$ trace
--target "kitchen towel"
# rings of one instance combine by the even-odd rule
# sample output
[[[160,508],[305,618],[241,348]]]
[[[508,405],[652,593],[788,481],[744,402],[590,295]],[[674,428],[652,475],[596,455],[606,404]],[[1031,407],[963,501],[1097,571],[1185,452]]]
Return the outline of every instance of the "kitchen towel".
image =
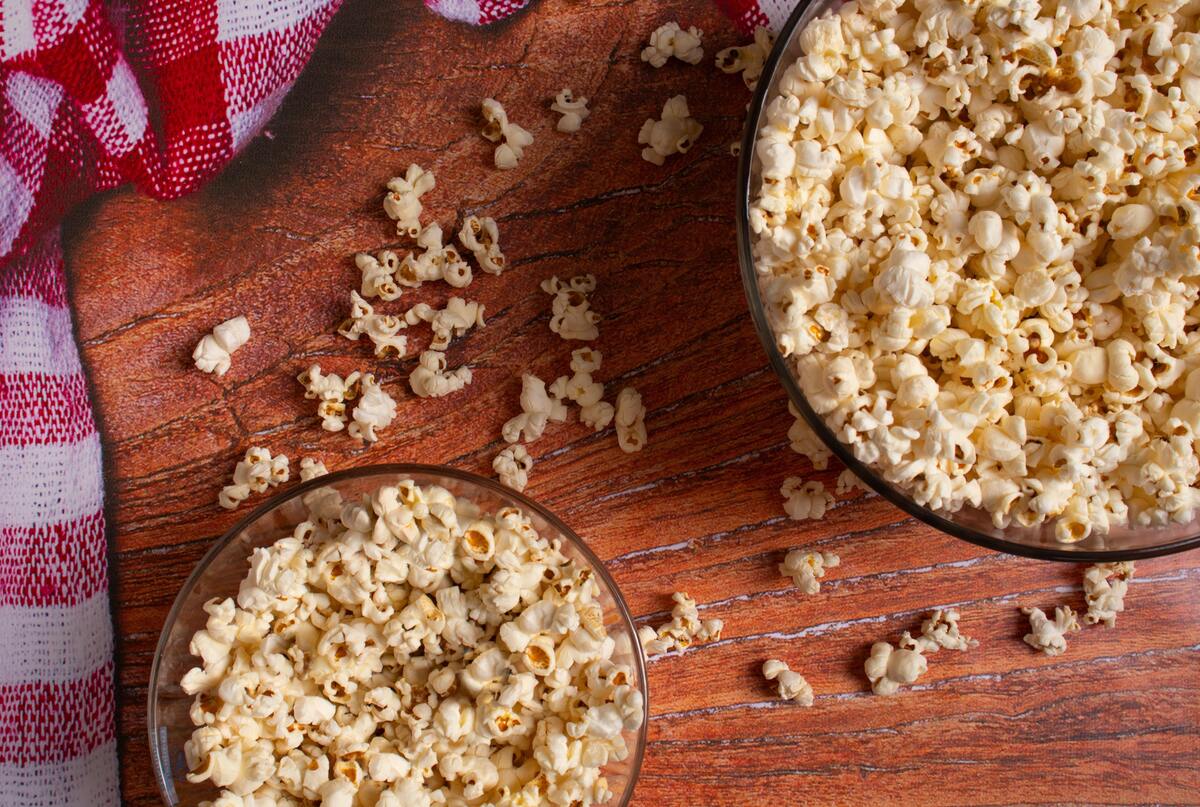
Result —
[[[68,308],[59,228],[62,217],[74,204],[96,192],[128,183],[156,198],[169,199],[190,192],[220,171],[270,118],[296,79],[340,0],[0,0],[0,474],[0,805],[97,807],[119,804],[114,715],[112,639],[109,603],[101,450]],[[528,0],[424,0],[436,14],[473,24],[487,24],[523,8]],[[745,33],[760,25],[780,25],[795,0],[716,0]]]

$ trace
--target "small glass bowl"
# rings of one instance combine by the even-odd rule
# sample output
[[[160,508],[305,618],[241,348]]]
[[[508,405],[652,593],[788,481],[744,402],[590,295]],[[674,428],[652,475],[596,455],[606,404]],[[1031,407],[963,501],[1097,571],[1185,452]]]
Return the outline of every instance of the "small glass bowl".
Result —
[[[765,106],[774,95],[782,72],[802,54],[798,37],[811,20],[842,5],[842,0],[811,0],[797,5],[779,34],[774,47],[766,62],[750,106],[740,154],[737,193],[737,225],[738,255],[745,294],[755,326],[773,368],[799,412],[836,457],[860,479],[906,513],[947,534],[986,548],[1039,559],[1076,562],[1131,560],[1170,554],[1200,546],[1200,520],[1151,528],[1115,527],[1103,535],[1094,534],[1077,543],[1063,543],[1055,538],[1053,522],[1033,527],[995,528],[988,513],[968,507],[955,513],[933,510],[915,502],[906,491],[882,478],[870,467],[858,461],[848,447],[838,439],[809,405],[791,363],[780,354],[764,307],[752,250],[752,232],[749,225],[749,203],[761,182],[759,161],[755,152],[755,144]]]
[[[632,797],[647,743],[649,702],[646,674],[635,624],[615,582],[583,540],[552,513],[534,501],[494,481],[445,467],[413,464],[386,464],[337,472],[307,482],[262,504],[217,541],[195,568],[178,595],[166,619],[153,660],[148,691],[148,728],[152,765],[164,805],[190,805],[217,795],[210,783],[192,784],[186,780],[187,766],[183,749],[194,728],[188,714],[192,699],[178,685],[185,672],[199,662],[188,650],[192,635],[205,624],[207,617],[201,606],[213,597],[235,597],[253,551],[291,533],[293,526],[305,518],[305,509],[299,497],[315,488],[332,487],[348,499],[409,478],[420,485],[438,485],[477,504],[484,513],[510,506],[523,510],[542,537],[561,540],[563,554],[591,568],[597,581],[607,629],[617,645],[612,660],[627,665],[633,673],[631,684],[643,694],[645,712],[640,730],[624,733],[630,754],[623,760],[606,766],[604,772],[617,805],[627,805]]]

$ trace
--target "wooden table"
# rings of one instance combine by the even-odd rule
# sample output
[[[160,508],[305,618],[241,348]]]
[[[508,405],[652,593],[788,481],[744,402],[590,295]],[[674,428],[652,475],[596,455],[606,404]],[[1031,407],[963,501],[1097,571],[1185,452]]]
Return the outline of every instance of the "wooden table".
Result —
[[[1142,563],[1116,629],[1087,628],[1055,659],[1022,645],[1021,605],[1081,604],[1080,568],[998,555],[935,533],[877,498],[846,497],[819,523],[784,519],[778,489],[783,478],[797,473],[832,483],[839,469],[815,472],[786,445],[789,420],[783,389],[768,368],[745,309],[735,260],[731,142],[739,135],[748,95],[739,80],[704,63],[652,69],[637,57],[651,29],[676,16],[705,30],[708,55],[740,38],[709,3],[542,0],[516,18],[482,31],[434,19],[417,3],[356,1],[340,12],[268,132],[202,193],[165,205],[122,190],[83,209],[71,221],[68,256],[85,355],[102,417],[112,518],[123,791],[131,805],[158,802],[148,765],[144,701],[152,651],[167,610],[186,575],[210,544],[240,516],[217,508],[216,493],[247,446],[259,443],[294,458],[316,453],[333,469],[386,461],[422,461],[489,473],[503,421],[515,414],[522,370],[551,379],[565,370],[571,346],[550,332],[543,278],[593,272],[607,389],[636,385],[648,405],[649,448],[637,455],[620,453],[611,432],[596,435],[577,423],[553,428],[530,448],[537,460],[528,492],[564,518],[606,559],[636,615],[660,622],[674,590],[687,590],[727,624],[722,641],[652,663],[650,743],[635,801],[640,805],[823,803],[1200,802],[1200,556],[1194,553]],[[411,364],[376,363],[365,346],[334,335],[358,276],[350,256],[394,239],[378,204],[383,183],[414,160],[437,174],[426,212],[448,227],[458,211],[496,216],[511,269],[501,277],[479,276],[467,294],[487,304],[487,327],[455,342],[449,358],[473,366],[476,380],[465,392],[435,401],[414,398],[403,383]],[[293,376],[312,361],[338,371],[373,367],[399,399],[399,420],[372,448],[321,431]],[[953,604],[962,610],[964,631],[982,640],[973,652],[938,652],[918,687],[890,699],[870,695],[861,667],[871,643],[916,627],[928,607]],[[681,91],[706,129],[695,149],[659,168],[639,158],[638,127]],[[478,101],[493,95],[537,138],[515,171],[497,171],[478,129]],[[244,312],[255,334],[220,380],[191,368],[190,349],[215,323]],[[835,550],[843,560],[816,596],[803,596],[775,571],[786,550],[801,544]],[[811,710],[778,701],[758,673],[763,660],[776,655],[805,674],[818,695]],[[556,133],[548,101],[565,84],[592,99],[592,114],[575,137]],[[428,284],[394,305],[448,297],[442,284]]]

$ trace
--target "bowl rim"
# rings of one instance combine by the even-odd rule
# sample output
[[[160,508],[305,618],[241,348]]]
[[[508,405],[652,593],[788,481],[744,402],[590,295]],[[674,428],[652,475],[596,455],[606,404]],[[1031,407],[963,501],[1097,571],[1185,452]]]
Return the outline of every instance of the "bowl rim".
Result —
[[[153,656],[146,696],[148,741],[154,778],[163,804],[173,807],[181,802],[170,799],[158,739],[154,705],[158,695],[158,674],[168,636],[183,609],[186,598],[220,552],[251,524],[285,503],[309,491],[338,481],[378,475],[420,475],[444,477],[482,488],[540,516],[574,546],[613,593],[617,612],[631,638],[633,665],[638,675],[643,702],[643,720],[638,730],[636,747],[632,750],[627,783],[618,805],[626,807],[631,801],[638,782],[647,746],[650,717],[650,694],[644,653],[638,635],[638,627],[619,587],[603,562],[579,535],[550,510],[531,498],[490,478],[446,466],[420,463],[381,463],[342,469],[314,478],[273,496],[257,506],[219,537],[195,565],[177,594],[166,616]]]
[[[761,299],[752,251],[749,218],[752,164],[761,116],[780,62],[800,22],[806,23],[820,13],[840,7],[839,0],[805,0],[794,8],[776,36],[773,48],[765,61],[747,113],[738,166],[735,211],[738,260],[744,293],[760,341],[765,349],[770,364],[797,410],[822,441],[843,464],[877,493],[910,516],[953,537],[984,548],[1039,560],[1081,563],[1128,561],[1174,554],[1200,546],[1200,533],[1163,544],[1126,550],[1074,550],[1024,544],[994,537],[954,522],[919,504],[882,481],[874,470],[858,460],[812,409],[777,346]]]

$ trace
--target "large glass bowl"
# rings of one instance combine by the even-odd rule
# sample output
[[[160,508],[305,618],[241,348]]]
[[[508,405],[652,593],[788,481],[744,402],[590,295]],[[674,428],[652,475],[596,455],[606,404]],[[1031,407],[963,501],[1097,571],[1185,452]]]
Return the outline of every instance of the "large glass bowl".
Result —
[[[599,559],[569,527],[538,503],[489,479],[444,467],[410,464],[388,464],[338,472],[309,481],[264,503],[217,541],[192,572],[173,604],[161,633],[151,669],[148,697],[148,727],[152,766],[165,805],[192,805],[217,795],[210,783],[189,784],[183,748],[194,728],[188,714],[192,699],[178,685],[185,672],[198,663],[187,647],[194,632],[204,626],[207,616],[201,606],[211,598],[235,596],[253,551],[291,533],[293,526],[303,520],[306,512],[299,497],[315,488],[332,487],[347,498],[370,492],[380,486],[410,479],[421,485],[437,485],[477,504],[484,513],[510,506],[523,510],[543,537],[561,540],[563,554],[593,569],[608,631],[617,644],[612,660],[627,665],[633,673],[631,684],[643,694],[645,712],[640,729],[624,735],[630,753],[624,760],[605,766],[604,773],[617,805],[627,805],[632,797],[647,741],[649,702],[645,669],[633,619],[617,587]]]
[[[752,233],[749,226],[749,205],[760,184],[760,165],[754,147],[766,103],[776,95],[780,75],[803,52],[799,45],[799,35],[811,20],[842,5],[841,0],[812,0],[799,3],[778,35],[751,102],[740,155],[737,192],[737,223],[738,255],[744,289],[754,323],[771,364],[798,411],[837,458],[872,489],[910,515],[950,535],[987,548],[1040,559],[1080,562],[1130,560],[1174,553],[1200,546],[1200,520],[1155,528],[1117,527],[1073,544],[1056,540],[1052,523],[1027,528],[1015,526],[1003,529],[995,527],[987,513],[969,507],[955,513],[932,510],[915,502],[903,489],[895,486],[855,458],[850,449],[838,439],[809,405],[791,363],[780,354],[764,307],[752,252]]]

